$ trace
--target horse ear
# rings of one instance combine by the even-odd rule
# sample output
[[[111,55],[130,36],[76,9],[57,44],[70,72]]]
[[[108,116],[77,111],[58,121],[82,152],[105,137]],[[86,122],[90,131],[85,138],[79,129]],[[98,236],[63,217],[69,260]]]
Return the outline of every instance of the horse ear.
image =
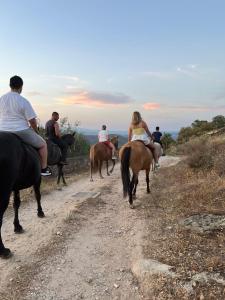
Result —
[[[73,132],[72,135],[75,136],[76,134],[76,132]]]

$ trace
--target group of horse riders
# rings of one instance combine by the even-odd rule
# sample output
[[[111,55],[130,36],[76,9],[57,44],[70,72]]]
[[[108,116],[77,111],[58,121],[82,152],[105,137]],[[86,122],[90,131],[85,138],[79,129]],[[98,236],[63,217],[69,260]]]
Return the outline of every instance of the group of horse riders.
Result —
[[[36,120],[37,116],[29,101],[20,95],[23,88],[23,81],[21,77],[17,76],[13,76],[10,80],[10,84],[11,91],[0,97],[0,131],[11,132],[18,136],[21,140],[37,149],[38,150],[41,162],[41,176],[47,176],[51,175],[51,171],[47,165],[47,161],[48,153],[46,141],[38,134],[38,128]],[[160,141],[162,134],[157,126],[155,131],[152,135],[146,123],[142,118],[139,112],[133,112],[132,121],[128,133],[128,141],[133,141],[137,140],[141,141],[152,151],[156,165],[156,167],[159,167],[158,160],[158,156],[156,155],[154,141],[161,143]],[[59,118],[59,114],[57,112],[53,112],[50,120],[47,122],[45,127],[46,131],[46,136],[49,140],[58,145],[61,150],[62,155],[60,163],[63,165],[66,164],[67,146],[65,142],[61,138],[61,134],[58,122]],[[112,149],[112,159],[116,159],[116,150],[114,145],[110,141],[106,125],[102,125],[102,130],[99,131],[98,138],[100,143],[104,143]]]

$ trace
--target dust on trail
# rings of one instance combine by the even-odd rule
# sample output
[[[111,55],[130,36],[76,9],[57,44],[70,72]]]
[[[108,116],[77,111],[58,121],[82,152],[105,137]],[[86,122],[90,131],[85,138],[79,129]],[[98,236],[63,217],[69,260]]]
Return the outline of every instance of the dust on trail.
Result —
[[[122,198],[122,189],[119,168],[119,163],[111,177],[106,177],[102,180],[95,176],[94,182],[90,182],[88,177],[81,178],[62,191],[56,191],[42,198],[42,205],[47,218],[39,219],[35,216],[36,208],[36,202],[22,203],[20,211],[20,217],[21,223],[25,230],[25,234],[17,235],[13,234],[13,216],[11,210],[5,215],[3,227],[3,237],[6,246],[14,252],[14,256],[9,260],[0,260],[1,275],[0,280],[0,299],[109,299],[143,299],[136,280],[131,272],[131,266],[138,257],[144,225],[144,219],[140,218],[140,212],[143,208],[138,198],[135,202],[136,210],[131,210],[128,205],[128,201]],[[144,197],[146,201],[151,200],[151,195],[146,194],[144,172],[140,177],[140,182],[137,193],[139,199]],[[171,157],[162,157],[161,166],[168,166],[177,163],[179,159]],[[102,193],[96,199],[91,198],[82,192]]]

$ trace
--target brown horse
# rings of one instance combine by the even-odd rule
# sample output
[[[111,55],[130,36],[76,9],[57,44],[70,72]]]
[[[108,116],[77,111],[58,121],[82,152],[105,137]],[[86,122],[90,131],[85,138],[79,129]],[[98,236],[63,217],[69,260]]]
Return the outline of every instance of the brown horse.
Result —
[[[100,178],[103,178],[101,171],[103,161],[106,161],[106,165],[107,175],[109,176],[113,171],[115,164],[115,160],[113,159],[112,158],[112,151],[110,147],[102,142],[99,142],[94,145],[91,146],[90,151],[90,180],[93,181],[92,175],[94,170],[97,165],[98,167],[98,169]],[[118,149],[118,136],[113,136],[110,141],[113,143],[117,151]],[[108,171],[108,161],[111,160],[112,160],[113,164],[113,165],[110,171]]]
[[[150,193],[149,180],[149,176],[151,165],[153,160],[153,156],[151,150],[145,146],[143,142],[139,141],[133,141],[129,142],[122,147],[119,152],[119,156],[121,161],[121,174],[123,186],[123,191],[124,199],[128,194],[129,198],[129,203],[131,208],[133,208],[133,200],[136,196],[136,191],[138,183],[138,175],[141,170],[145,170],[146,172],[147,193]],[[132,178],[130,181],[130,167],[132,171]]]

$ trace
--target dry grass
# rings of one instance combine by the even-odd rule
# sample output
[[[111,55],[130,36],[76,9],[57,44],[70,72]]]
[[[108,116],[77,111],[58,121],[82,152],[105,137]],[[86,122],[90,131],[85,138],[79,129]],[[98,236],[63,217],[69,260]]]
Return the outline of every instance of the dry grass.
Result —
[[[225,214],[225,181],[213,170],[209,172],[192,170],[186,163],[182,162],[177,166],[161,170],[154,179],[152,195],[153,199],[146,204],[146,209],[145,216],[147,220],[148,232],[146,238],[148,241],[144,249],[145,256],[173,266],[180,278],[174,279],[158,276],[144,283],[144,286],[147,291],[147,296],[151,299],[200,299],[200,294],[204,295],[205,299],[225,299],[224,286],[215,283],[199,284],[194,288],[194,294],[189,295],[182,286],[183,282],[188,282],[193,275],[204,271],[209,272],[224,272],[225,268],[225,253],[224,249],[225,239],[225,233],[222,231],[218,231],[208,234],[199,234],[186,229],[179,225],[179,220],[194,214],[201,213]]]

